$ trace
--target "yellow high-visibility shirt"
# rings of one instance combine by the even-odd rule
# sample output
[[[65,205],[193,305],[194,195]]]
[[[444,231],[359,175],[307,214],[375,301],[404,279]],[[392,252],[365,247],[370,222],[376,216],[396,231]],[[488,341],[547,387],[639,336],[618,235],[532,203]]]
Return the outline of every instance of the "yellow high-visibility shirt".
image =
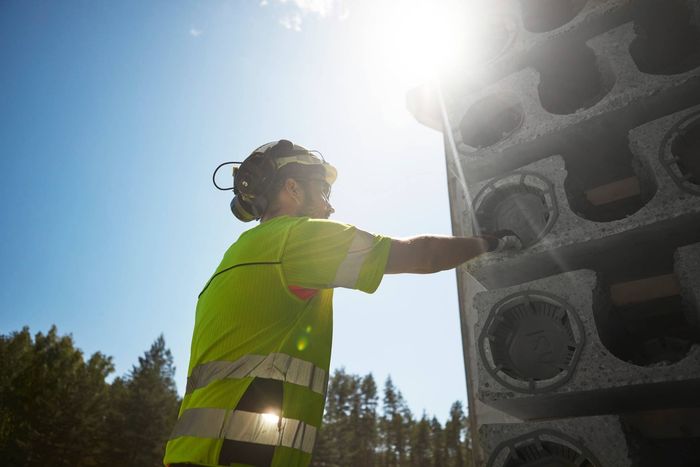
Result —
[[[249,456],[268,459],[271,466],[306,466],[310,461],[316,434],[322,419],[330,361],[332,336],[332,296],[334,287],[345,287],[373,293],[381,282],[390,250],[391,238],[369,234],[347,224],[303,217],[279,216],[247,231],[229,248],[219,266],[200,294],[197,305],[186,391],[175,428],[167,445],[164,463],[189,463],[205,465],[245,465]],[[265,401],[276,407],[275,398],[280,398],[282,412],[266,413]]]

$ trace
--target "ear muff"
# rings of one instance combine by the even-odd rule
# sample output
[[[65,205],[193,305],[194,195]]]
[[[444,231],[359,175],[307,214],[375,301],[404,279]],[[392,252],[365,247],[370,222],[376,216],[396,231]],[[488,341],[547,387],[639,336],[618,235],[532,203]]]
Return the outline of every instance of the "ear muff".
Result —
[[[234,196],[230,204],[230,207],[232,212],[236,218],[244,222],[249,222],[254,220],[257,218],[256,213],[257,209],[254,208],[250,203],[243,200],[238,196]]]
[[[234,184],[233,189],[235,196],[231,203],[231,210],[237,218],[245,222],[260,218],[267,208],[268,202],[266,195],[275,176],[276,168],[274,161],[265,153],[255,153],[246,159],[236,171],[234,175]]]

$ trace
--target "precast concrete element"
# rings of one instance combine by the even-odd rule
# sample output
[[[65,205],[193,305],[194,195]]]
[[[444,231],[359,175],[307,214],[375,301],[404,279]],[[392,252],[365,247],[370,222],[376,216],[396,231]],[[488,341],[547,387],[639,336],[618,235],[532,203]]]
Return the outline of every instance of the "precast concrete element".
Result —
[[[477,89],[485,83],[497,81],[505,76],[528,66],[536,58],[542,56],[549,44],[565,42],[582,42],[633,19],[632,0],[587,1],[583,0],[520,0],[505,2],[489,2],[481,5],[487,10],[482,13],[482,31],[478,38],[480,46],[476,56],[469,62],[464,64],[465,70],[458,77],[442,82],[449,94],[467,89]],[[546,31],[534,32],[533,28],[542,30],[546,24]],[[417,118],[421,120],[422,115],[414,114]]]
[[[700,65],[681,73],[670,75],[642,73],[637,67],[629,49],[636,37],[634,23],[630,22],[584,43],[567,43],[553,42],[544,47],[539,57],[533,60],[533,66],[514,73],[490,85],[463,93],[455,93],[447,111],[465,177],[470,181],[484,180],[561,151],[562,143],[581,134],[592,134],[596,128],[610,126],[626,130],[667,114],[700,102]]]
[[[689,423],[700,392],[700,65],[700,0],[512,0],[480,3],[491,9],[480,56],[464,61],[461,69],[441,78],[439,87],[427,85],[408,94],[408,106],[418,121],[444,132],[453,233],[466,236],[503,229],[516,230],[526,247],[521,251],[486,254],[458,268],[461,322],[469,393],[470,420],[476,465],[501,466],[601,465],[612,466],[700,466],[700,449],[694,446],[700,424]],[[679,463],[672,455],[680,450],[694,454]],[[626,411],[635,411],[637,425],[628,423]],[[623,412],[624,416],[594,416]]]
[[[576,466],[581,467],[628,467],[633,465],[633,449],[626,436],[620,419],[616,416],[597,416],[592,417],[512,424],[488,424],[480,426],[479,433],[482,447],[487,458],[486,467]]]
[[[474,329],[478,348],[478,398],[485,403],[523,420],[594,415],[627,411],[694,406],[700,391],[700,345],[688,346],[675,362],[656,360],[645,366],[632,363],[617,357],[630,350],[623,347],[628,337],[606,289],[592,270],[578,270],[515,286],[477,293],[472,306],[478,316]],[[694,277],[692,286],[696,291],[700,286],[700,277]],[[700,304],[695,302],[691,305],[697,310]]]
[[[524,1],[492,2],[482,5],[488,7],[480,20],[482,30],[478,37],[479,48],[472,59],[462,64],[464,69],[450,77],[443,77],[441,85],[450,105],[452,96],[464,93],[476,93],[487,83],[493,83],[510,74],[539,62],[546,64],[547,58],[552,56],[552,44],[563,44],[582,43],[617,26],[629,22],[640,15],[632,0],[583,1],[577,0],[522,0]],[[407,106],[417,120],[428,127],[442,131],[442,120],[438,97],[432,85],[424,84],[409,91],[407,95]],[[545,10],[546,20],[550,25],[563,24],[547,32],[530,32],[526,24],[534,14]],[[570,21],[564,22],[568,12],[578,12]],[[572,52],[564,57],[576,60]],[[546,11],[553,3],[554,7],[550,13]],[[560,2],[564,7],[557,7]]]
[[[468,211],[463,214],[466,231],[481,232],[511,229],[522,237],[526,246],[523,251],[487,254],[466,263],[467,271],[488,288],[504,287],[570,270],[589,269],[604,273],[611,281],[617,282],[671,271],[673,253],[676,248],[700,241],[700,193],[696,194],[692,164],[700,155],[685,165],[688,169],[680,169],[673,151],[675,141],[692,133],[679,131],[679,124],[700,118],[700,105],[641,126],[629,132],[638,189],[638,199],[646,204],[626,217],[606,222],[588,220],[572,210],[569,199],[581,197],[584,193],[572,193],[566,182],[568,174],[564,160],[558,156],[549,157],[507,174],[468,186],[474,198],[464,201]]]
[[[681,289],[681,294],[685,299],[683,304],[686,320],[691,324],[695,326],[700,326],[700,307],[693,304],[700,304],[700,243],[679,248],[674,255],[674,273],[678,278]]]

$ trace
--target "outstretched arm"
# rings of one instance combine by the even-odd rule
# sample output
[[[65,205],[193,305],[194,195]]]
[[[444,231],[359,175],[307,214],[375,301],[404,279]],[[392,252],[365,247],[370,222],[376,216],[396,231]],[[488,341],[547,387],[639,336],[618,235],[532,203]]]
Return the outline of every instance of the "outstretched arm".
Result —
[[[454,268],[486,252],[508,249],[516,249],[520,247],[519,239],[512,232],[503,231],[490,235],[471,237],[437,236],[431,235],[419,236],[406,239],[392,239],[391,248],[385,271],[385,274],[409,273],[428,274]]]
[[[385,271],[386,274],[411,273],[426,274],[454,268],[463,263],[485,252],[490,250],[488,240],[478,237],[429,236],[425,235],[404,239],[392,239],[391,248]]]

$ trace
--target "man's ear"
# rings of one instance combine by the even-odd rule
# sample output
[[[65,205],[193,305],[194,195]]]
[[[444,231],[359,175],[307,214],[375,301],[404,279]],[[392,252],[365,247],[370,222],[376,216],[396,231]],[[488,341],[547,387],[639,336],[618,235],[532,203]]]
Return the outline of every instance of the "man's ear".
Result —
[[[302,203],[302,189],[299,183],[295,179],[291,178],[287,178],[285,182],[284,188],[287,194],[296,201],[300,204]]]

